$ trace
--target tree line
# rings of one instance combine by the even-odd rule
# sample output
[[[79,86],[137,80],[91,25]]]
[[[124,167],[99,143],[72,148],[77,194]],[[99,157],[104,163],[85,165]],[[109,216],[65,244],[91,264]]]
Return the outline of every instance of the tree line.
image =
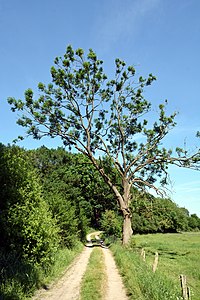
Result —
[[[67,152],[64,148],[50,149],[44,147],[34,150],[27,150],[14,146],[0,146],[0,182],[1,186],[0,193],[1,200],[0,205],[1,222],[0,231],[1,237],[0,246],[7,251],[13,251],[22,257],[37,263],[51,263],[54,253],[60,245],[72,248],[76,240],[84,240],[88,228],[97,228],[121,237],[123,218],[111,189],[106,184],[93,165],[84,155]],[[131,202],[132,226],[134,233],[174,232],[200,229],[200,219],[194,214],[190,215],[187,209],[178,207],[172,200],[166,198],[162,199],[136,190],[132,194],[135,200]],[[108,169],[116,185],[120,190],[120,178],[108,159],[104,158],[104,168]]]
[[[32,275],[37,283],[38,267],[48,271],[55,262],[55,256],[58,250],[66,247],[70,249],[74,247],[78,241],[84,241],[89,228],[105,230],[105,234],[118,238],[122,238],[123,215],[119,209],[115,196],[110,188],[105,182],[91,162],[83,154],[67,152],[64,148],[50,149],[43,147],[33,150],[26,150],[20,147],[0,144],[0,253],[1,287],[14,279],[22,283],[23,289],[31,289],[34,281],[29,279],[29,283],[23,284],[25,274]],[[132,226],[134,233],[142,233],[173,232],[200,229],[200,220],[196,214],[190,215],[187,209],[178,207],[171,199],[161,199],[135,189],[132,194],[135,200],[131,202]],[[103,164],[118,189],[122,188],[120,177],[108,158],[104,158]],[[16,262],[22,270],[16,274],[15,270]]]

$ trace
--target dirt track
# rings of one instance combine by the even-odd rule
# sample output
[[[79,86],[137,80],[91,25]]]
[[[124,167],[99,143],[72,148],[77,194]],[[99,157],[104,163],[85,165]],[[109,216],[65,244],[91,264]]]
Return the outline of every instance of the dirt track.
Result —
[[[39,292],[36,297],[33,298],[33,300],[72,300],[79,299],[80,287],[81,281],[84,273],[85,273],[88,261],[93,248],[85,247],[83,251],[79,257],[73,262],[71,266],[57,284],[53,285],[49,290],[44,290]]]
[[[105,259],[105,263],[107,276],[107,287],[105,295],[105,300],[124,300],[128,299],[122,280],[120,276],[113,257],[111,251],[107,249],[102,249],[104,254]]]
[[[86,270],[90,255],[94,248],[90,247],[85,247],[82,253],[79,255],[68,269],[62,278],[48,290],[40,290],[32,300],[80,300],[80,287],[82,278]],[[105,267],[107,279],[107,285],[105,289],[104,300],[128,300],[125,291],[121,278],[116,267],[115,262],[112,255],[110,250],[102,248],[104,254],[105,262]],[[87,300],[92,300],[91,298]]]

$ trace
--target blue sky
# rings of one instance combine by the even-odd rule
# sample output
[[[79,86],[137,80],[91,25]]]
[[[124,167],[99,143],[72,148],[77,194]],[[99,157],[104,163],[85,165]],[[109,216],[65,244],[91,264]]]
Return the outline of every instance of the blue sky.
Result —
[[[195,134],[200,128],[200,101],[199,97],[200,71],[200,0],[87,0],[81,1],[53,0],[0,0],[0,138],[0,142],[5,144],[9,143],[20,134],[23,135],[24,130],[15,124],[18,115],[11,112],[6,100],[10,96],[22,99],[24,91],[29,87],[36,90],[37,82],[50,82],[50,68],[55,57],[64,54],[67,45],[71,43],[74,48],[93,49],[104,62],[106,71],[111,75],[114,67],[114,59],[118,57],[123,59],[129,64],[134,64],[139,74],[146,76],[152,72],[157,78],[156,83],[146,91],[146,95],[154,107],[166,99],[168,99],[170,111],[178,111],[177,126],[168,137],[165,144],[170,147],[183,146],[185,142],[189,148],[194,149],[199,146],[199,141],[195,138]],[[184,206],[192,213],[197,213],[200,217],[200,172],[180,169],[173,167],[170,170],[172,184],[171,191],[171,198],[180,206]],[[43,144],[49,147],[56,147],[61,144],[58,139],[53,140],[49,139],[38,142],[30,138],[18,145],[28,148],[36,148]]]

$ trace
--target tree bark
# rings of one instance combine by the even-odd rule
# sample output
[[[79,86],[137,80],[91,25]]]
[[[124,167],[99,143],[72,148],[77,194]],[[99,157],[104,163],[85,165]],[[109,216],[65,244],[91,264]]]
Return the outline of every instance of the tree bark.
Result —
[[[126,209],[122,209],[124,218],[123,227],[123,241],[122,239],[123,245],[129,244],[128,243],[133,233],[132,228],[132,224],[131,222],[132,216],[129,208],[131,196],[130,189],[131,191],[131,185],[127,179],[125,177],[123,180],[123,192],[124,190],[123,197],[123,201],[125,205]]]
[[[123,230],[123,237],[122,241],[123,245],[129,244],[128,243],[133,233],[131,222],[131,216],[130,212],[126,212],[128,213],[124,214]]]

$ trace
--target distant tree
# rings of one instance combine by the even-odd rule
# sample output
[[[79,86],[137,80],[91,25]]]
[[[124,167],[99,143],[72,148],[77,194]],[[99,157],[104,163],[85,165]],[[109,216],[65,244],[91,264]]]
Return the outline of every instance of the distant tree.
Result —
[[[189,218],[189,227],[193,230],[200,230],[200,218],[195,214],[191,214]]]
[[[118,215],[112,210],[106,210],[103,214],[101,220],[101,228],[106,236],[114,236],[119,238],[121,237],[122,225],[122,217]]]
[[[187,209],[184,207],[180,207],[181,212],[182,211],[185,216],[189,217],[190,213],[189,213],[188,209]]]
[[[85,239],[86,230],[89,225],[93,228],[99,227],[102,213],[109,209],[118,211],[114,196],[109,187],[105,183],[99,173],[88,159],[83,154],[77,153],[69,153],[63,148],[53,149],[49,149],[44,146],[35,150],[30,150],[33,159],[33,163],[38,170],[43,184],[44,197],[50,206],[53,213],[57,221],[63,223],[58,225],[63,228],[63,236],[68,244],[69,240],[69,237],[72,242],[76,240],[72,232],[75,228],[75,234],[78,234]],[[78,223],[78,229],[74,227],[75,223]],[[73,209],[75,214],[72,220],[73,213]],[[106,160],[105,159],[104,164],[106,168]]]
[[[199,152],[189,156],[187,151],[179,147],[173,152],[162,147],[161,143],[171,128],[175,126],[175,113],[167,116],[165,108],[167,103],[158,105],[159,114],[157,119],[152,125],[144,116],[151,111],[151,103],[144,98],[143,94],[144,88],[152,84],[156,79],[151,73],[146,80],[143,76],[137,77],[134,66],[126,66],[125,62],[119,59],[115,59],[115,74],[114,79],[108,80],[102,68],[103,63],[91,49],[85,58],[83,49],[74,50],[68,45],[64,56],[55,58],[55,66],[51,67],[52,83],[46,85],[42,83],[38,83],[39,95],[35,98],[31,89],[25,90],[25,101],[8,98],[12,111],[21,111],[21,117],[17,123],[28,128],[27,134],[38,140],[47,135],[52,138],[59,136],[62,140],[64,145],[77,150],[87,156],[103,178],[106,183],[112,190],[124,217],[123,230],[123,244],[127,243],[132,235],[130,206],[132,185],[140,190],[147,187],[159,192],[156,182],[159,177],[162,186],[166,184],[168,176],[167,169],[170,164],[180,167],[193,168],[199,168]],[[102,162],[104,155],[108,158],[112,167],[116,169],[121,179],[121,189],[117,186]],[[139,143],[138,137],[142,138]]]
[[[131,208],[133,216],[132,222],[132,226],[135,232],[140,233],[150,233],[162,232],[164,233],[169,232],[188,231],[188,217],[186,214],[186,210],[177,206],[172,200],[166,198],[164,199],[157,197],[157,198],[149,194],[142,194],[138,193],[138,195],[135,200],[135,201],[131,203]]]

